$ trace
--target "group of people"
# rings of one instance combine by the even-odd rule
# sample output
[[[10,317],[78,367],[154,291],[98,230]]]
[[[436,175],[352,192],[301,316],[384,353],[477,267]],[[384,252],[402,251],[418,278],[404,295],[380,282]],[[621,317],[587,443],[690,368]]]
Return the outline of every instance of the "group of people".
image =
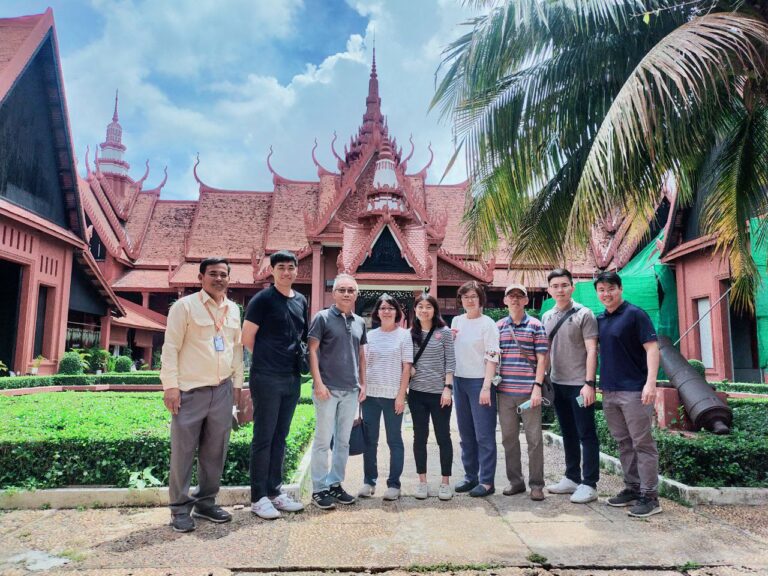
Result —
[[[215,503],[224,466],[234,405],[239,404],[243,378],[242,347],[253,353],[249,385],[253,407],[253,435],[250,460],[251,512],[264,519],[273,519],[305,507],[281,490],[286,440],[300,393],[300,374],[307,364],[312,377],[316,423],[310,463],[313,505],[325,510],[374,496],[379,478],[377,455],[382,418],[390,457],[383,500],[400,498],[405,449],[401,429],[407,402],[413,425],[413,453],[418,481],[413,496],[423,500],[435,494],[427,482],[427,447],[430,420],[438,446],[441,479],[435,496],[449,501],[456,492],[479,498],[494,494],[497,456],[496,428],[500,425],[508,484],[502,494],[510,496],[527,492],[521,464],[520,423],[527,442],[529,496],[536,502],[545,498],[541,405],[551,402],[543,392],[546,377],[552,381],[554,408],[562,431],[566,465],[565,477],[545,489],[552,494],[568,494],[574,504],[596,501],[599,476],[599,445],[595,423],[595,391],[599,356],[603,409],[609,429],[619,445],[625,488],[606,502],[612,506],[628,506],[631,516],[646,517],[661,512],[658,500],[658,455],[651,431],[659,357],[654,328],[646,312],[623,300],[621,278],[614,272],[602,272],[593,282],[605,311],[596,317],[590,309],[573,301],[573,279],[568,269],[555,269],[548,275],[548,290],[556,305],[539,320],[527,314],[528,294],[523,284],[508,285],[503,296],[509,315],[497,322],[482,313],[487,299],[482,285],[471,280],[458,288],[458,304],[466,311],[445,325],[437,299],[426,291],[415,298],[409,329],[404,327],[404,309],[394,297],[383,293],[376,302],[370,319],[379,327],[367,331],[364,319],[353,312],[359,289],[353,275],[338,274],[332,286],[333,305],[310,318],[306,297],[292,288],[298,269],[297,257],[287,250],[270,255],[273,285],[257,293],[248,304],[241,328],[238,306],[226,297],[230,264],[222,258],[205,259],[200,266],[201,290],[176,301],[169,312],[161,369],[165,405],[172,414],[169,495],[173,529],[184,533],[195,529],[195,517],[219,523],[231,520],[231,514]],[[364,479],[356,497],[343,488],[353,423],[361,414],[365,434]],[[450,422],[455,403],[464,477],[452,487],[453,448]],[[195,452],[198,457],[197,487],[189,493]]]

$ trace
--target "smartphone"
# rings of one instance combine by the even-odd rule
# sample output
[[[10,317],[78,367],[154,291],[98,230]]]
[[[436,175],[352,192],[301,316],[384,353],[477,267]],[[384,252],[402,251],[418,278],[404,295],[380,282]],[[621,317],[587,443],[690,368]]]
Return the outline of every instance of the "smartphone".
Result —
[[[584,397],[580,395],[578,397],[577,395],[576,401],[579,407],[584,408]]]

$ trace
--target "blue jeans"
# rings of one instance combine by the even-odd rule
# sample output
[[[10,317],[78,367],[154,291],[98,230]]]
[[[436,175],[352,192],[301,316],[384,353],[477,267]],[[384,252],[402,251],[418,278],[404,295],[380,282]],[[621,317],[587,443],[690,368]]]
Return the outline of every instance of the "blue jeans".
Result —
[[[580,394],[581,386],[560,385],[555,383],[554,387],[555,391],[554,407],[562,433],[566,467],[565,477],[578,484],[584,484],[596,489],[599,479],[599,442],[596,431],[594,404],[586,408],[579,407],[576,400]]]
[[[465,480],[493,486],[497,459],[496,428],[497,411],[495,394],[491,393],[491,406],[483,406],[479,405],[479,397],[483,382],[483,378],[468,378],[454,377],[454,400],[460,437],[461,456],[465,474]]]
[[[377,453],[381,418],[383,414],[387,441],[390,453],[389,476],[387,482],[388,487],[401,488],[400,477],[402,473],[404,464],[404,445],[401,432],[403,414],[395,414],[394,399],[373,397],[367,397],[362,404],[362,410],[366,439],[366,448],[364,454],[364,482],[375,487],[378,476]]]
[[[326,490],[333,485],[340,484],[344,479],[346,465],[349,453],[349,440],[353,423],[358,411],[358,390],[330,390],[331,397],[327,400],[319,400],[313,393],[313,401],[315,408],[316,421],[315,426],[315,435],[311,451],[310,469],[314,493]],[[329,470],[328,454],[332,437],[335,445],[332,450],[331,466]]]

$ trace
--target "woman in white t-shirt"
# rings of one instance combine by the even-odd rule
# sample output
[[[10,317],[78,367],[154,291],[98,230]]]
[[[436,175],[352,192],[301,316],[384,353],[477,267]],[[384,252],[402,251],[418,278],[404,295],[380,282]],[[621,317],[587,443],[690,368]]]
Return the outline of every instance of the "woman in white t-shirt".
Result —
[[[499,333],[496,324],[490,317],[483,315],[482,310],[486,300],[483,287],[475,281],[470,281],[461,286],[458,291],[459,304],[467,312],[454,318],[451,325],[454,336],[456,367],[454,382],[454,401],[460,437],[462,463],[465,471],[465,479],[454,487],[456,492],[468,492],[470,496],[481,497],[493,494],[495,490],[494,483],[497,456],[496,441],[496,399],[491,387],[499,357]]]
[[[380,327],[367,333],[366,362],[366,398],[362,404],[363,424],[365,428],[366,444],[364,455],[364,483],[358,493],[360,497],[371,497],[374,493],[378,476],[377,454],[380,423],[383,415],[390,456],[389,475],[387,481],[387,489],[383,496],[384,500],[397,500],[400,495],[400,479],[404,464],[404,446],[401,430],[405,401],[413,358],[413,348],[410,331],[399,326],[403,316],[402,308],[393,297],[385,293],[377,300],[372,313],[372,321],[381,323]]]

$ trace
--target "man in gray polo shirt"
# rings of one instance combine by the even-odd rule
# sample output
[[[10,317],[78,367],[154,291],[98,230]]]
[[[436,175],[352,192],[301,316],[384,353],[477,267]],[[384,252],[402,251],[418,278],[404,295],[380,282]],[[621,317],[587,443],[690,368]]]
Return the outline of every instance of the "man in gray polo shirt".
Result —
[[[344,490],[341,483],[344,479],[349,450],[349,440],[353,423],[360,404],[365,398],[365,377],[366,369],[364,347],[366,340],[365,321],[352,311],[357,297],[357,284],[354,278],[347,274],[341,274],[334,280],[333,291],[334,305],[314,316],[308,335],[310,368],[313,379],[313,401],[316,413],[316,430],[311,452],[310,468],[313,486],[312,501],[320,509],[332,509],[337,504],[352,504],[357,500]],[[332,452],[330,470],[328,459],[328,451]],[[334,444],[332,451],[330,445],[332,437]]]
[[[573,301],[574,286],[571,274],[567,269],[561,268],[552,271],[548,276],[548,292],[556,301],[555,308],[545,313],[542,320],[550,340],[550,375],[555,391],[554,407],[562,431],[566,468],[565,475],[557,484],[546,486],[549,492],[555,494],[571,494],[570,502],[582,504],[597,500],[597,483],[599,479],[599,443],[596,431],[594,407],[598,328],[596,318],[591,310]]]

